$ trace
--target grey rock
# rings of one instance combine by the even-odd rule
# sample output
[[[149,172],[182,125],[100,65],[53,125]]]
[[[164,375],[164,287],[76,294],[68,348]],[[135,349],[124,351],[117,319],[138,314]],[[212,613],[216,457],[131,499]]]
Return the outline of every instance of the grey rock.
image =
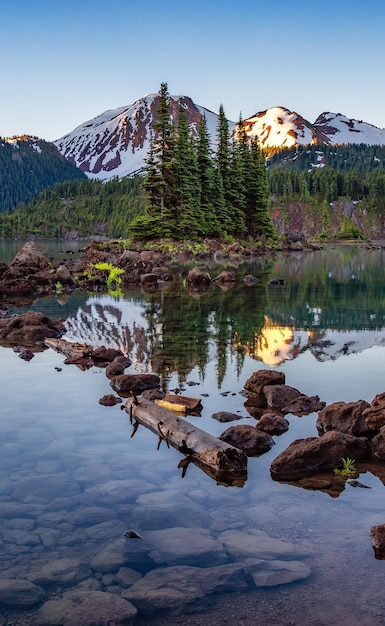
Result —
[[[29,577],[33,582],[45,586],[55,584],[75,584],[89,577],[91,573],[91,570],[88,564],[78,559],[63,558],[46,563],[48,564],[43,565],[39,572],[33,573]]]
[[[38,613],[38,626],[107,626],[123,624],[129,626],[132,624],[137,612],[134,606],[126,600],[113,594],[99,591],[95,591],[76,590],[64,594],[62,598],[51,600],[45,603]]]
[[[237,560],[244,560],[252,557],[262,559],[268,559],[275,560],[304,558],[310,556],[309,551],[302,546],[285,541],[269,536],[265,531],[252,529],[247,532],[243,531],[227,531],[221,534],[219,538],[223,543],[224,547],[232,559]]]
[[[148,616],[158,611],[165,610],[173,615],[182,615],[199,610],[208,606],[208,596],[215,593],[227,593],[235,591],[246,591],[250,585],[249,578],[242,564],[232,563],[215,567],[203,568],[187,566],[177,566],[152,570],[121,595],[131,601],[138,609],[139,613]]]
[[[1,579],[0,582],[0,603],[10,607],[25,608],[33,607],[43,601],[46,595],[45,591],[40,587],[27,580]]]
[[[221,543],[217,541],[209,530],[194,528],[175,527],[156,531],[148,531],[145,536],[146,540],[152,548],[149,555],[155,563],[162,564],[172,565],[209,566],[213,566],[223,564],[227,562],[227,556]]]
[[[297,581],[302,580],[309,577],[311,572],[310,566],[306,562],[302,561],[260,560],[250,561],[246,560],[246,566],[252,577],[256,587],[272,587]]]

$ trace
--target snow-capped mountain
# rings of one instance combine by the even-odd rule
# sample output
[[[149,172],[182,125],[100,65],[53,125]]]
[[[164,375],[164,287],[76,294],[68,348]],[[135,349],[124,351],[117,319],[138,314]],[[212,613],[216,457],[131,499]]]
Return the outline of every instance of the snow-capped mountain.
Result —
[[[90,178],[98,178],[102,180],[107,180],[116,176],[121,177],[139,170],[143,167],[147,155],[152,127],[157,120],[157,111],[159,107],[159,96],[155,94],[149,94],[129,106],[107,111],[75,128],[72,132],[54,142],[61,153],[69,160],[77,165]],[[215,138],[218,115],[194,103],[188,96],[171,96],[171,115],[176,124],[180,102],[186,111],[189,125],[193,132],[197,133],[201,117],[205,115],[209,133],[211,138]]]
[[[159,104],[159,94],[149,94],[131,105],[108,111],[80,125],[68,134],[54,142],[61,153],[70,161],[77,165],[90,178],[108,180],[116,176],[120,177],[134,173],[143,167],[148,151],[151,129],[156,121]],[[277,146],[288,147],[298,144],[323,143],[331,145],[345,143],[385,144],[385,129],[381,129],[365,122],[347,118],[339,113],[323,112],[312,124],[297,113],[282,107],[273,107],[242,120],[248,135],[258,137],[263,147]],[[186,111],[190,128],[196,134],[201,116],[205,115],[213,149],[215,147],[218,115],[195,103],[188,96],[172,96],[170,115],[176,123],[180,101]],[[236,122],[229,122],[229,131],[233,132]]]

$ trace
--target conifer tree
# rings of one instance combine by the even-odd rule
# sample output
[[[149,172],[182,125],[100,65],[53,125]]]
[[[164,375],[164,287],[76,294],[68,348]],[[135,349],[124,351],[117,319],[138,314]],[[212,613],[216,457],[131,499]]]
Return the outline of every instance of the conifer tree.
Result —
[[[178,115],[178,129],[176,143],[176,179],[174,191],[176,210],[175,221],[178,226],[179,235],[183,238],[194,238],[205,233],[205,219],[201,207],[200,201],[201,191],[196,151],[189,130],[187,116],[183,107],[180,103]]]
[[[252,177],[250,181],[251,186],[250,191],[250,211],[248,223],[248,233],[254,237],[259,236],[265,236],[268,238],[276,239],[277,235],[273,224],[270,217],[269,206],[269,189],[266,168],[264,158],[257,139],[252,139],[251,146]]]
[[[198,173],[200,185],[200,203],[202,211],[205,216],[205,231],[207,235],[216,236],[220,234],[218,222],[214,208],[215,200],[215,189],[214,180],[215,174],[213,160],[210,153],[210,142],[206,118],[203,114],[198,129],[198,137],[196,145]]]

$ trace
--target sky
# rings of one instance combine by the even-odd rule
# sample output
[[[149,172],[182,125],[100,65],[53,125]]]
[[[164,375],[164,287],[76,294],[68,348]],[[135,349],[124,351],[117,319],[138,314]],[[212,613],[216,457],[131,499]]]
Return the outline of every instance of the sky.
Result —
[[[161,82],[167,82],[170,95],[189,95],[194,102],[217,113],[222,103],[227,118],[232,121],[251,116],[270,107],[283,106],[312,122],[324,111],[338,113],[385,128],[385,0],[269,0],[217,0],[142,0],[0,0],[0,136],[5,137],[26,133],[51,141],[61,137],[104,111],[130,105],[146,94],[159,92]]]

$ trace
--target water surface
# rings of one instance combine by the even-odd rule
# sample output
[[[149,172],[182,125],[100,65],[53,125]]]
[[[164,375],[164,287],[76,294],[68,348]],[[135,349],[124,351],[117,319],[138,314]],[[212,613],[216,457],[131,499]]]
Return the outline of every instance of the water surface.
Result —
[[[384,484],[368,471],[359,478],[371,489],[356,489],[347,484],[338,497],[270,480],[269,464],[294,438],[315,436],[316,413],[300,418],[289,415],[290,428],[263,457],[248,459],[248,479],[242,488],[221,486],[192,464],[183,479],[177,466],[182,455],[162,444],[157,451],[158,438],[141,426],[133,438],[127,413],[118,406],[106,408],[97,403],[100,397],[112,391],[103,368],[84,370],[63,364],[64,356],[49,350],[37,353],[29,363],[22,361],[11,349],[0,347],[0,376],[2,390],[0,476],[0,577],[36,580],[54,597],[74,587],[119,595],[128,588],[120,568],[129,568],[142,575],[154,568],[166,568],[173,564],[206,567],[216,564],[204,549],[199,558],[192,548],[180,558],[159,548],[155,561],[144,556],[127,556],[124,533],[133,529],[147,541],[159,542],[160,531],[187,534],[208,530],[217,548],[226,535],[261,532],[294,548],[286,560],[307,562],[311,573],[304,580],[233,595],[223,594],[209,598],[215,607],[209,612],[184,618],[184,623],[229,623],[229,615],[247,624],[381,624],[385,623],[384,562],[375,559],[368,531],[372,525],[385,523]],[[135,290],[118,299],[78,293],[67,299],[43,299],[28,307],[67,319],[67,339],[121,348],[133,361],[126,373],[155,372],[161,377],[163,390],[184,389],[185,394],[203,398],[202,416],[188,418],[208,432],[218,436],[226,427],[210,417],[219,410],[230,411],[243,417],[238,423],[255,424],[243,407],[244,397],[239,393],[248,377],[257,369],[274,368],[285,372],[286,383],[309,395],[318,394],[324,402],[367,400],[384,391],[385,302],[384,253],[367,251],[354,247],[340,247],[301,255],[283,256],[236,268],[240,280],[249,271],[260,279],[256,286],[245,287],[241,280],[226,292],[213,284],[205,295],[189,294],[178,274],[170,287],[151,295]],[[38,623],[36,610],[2,608],[3,624]],[[67,560],[78,561],[72,580],[52,569],[52,581],[41,576],[47,565]],[[143,620],[155,624],[160,617],[156,613]],[[269,284],[273,278],[283,279],[284,285]],[[88,573],[80,574],[80,561]],[[230,562],[244,559],[231,555]],[[214,277],[220,270],[209,269]]]

